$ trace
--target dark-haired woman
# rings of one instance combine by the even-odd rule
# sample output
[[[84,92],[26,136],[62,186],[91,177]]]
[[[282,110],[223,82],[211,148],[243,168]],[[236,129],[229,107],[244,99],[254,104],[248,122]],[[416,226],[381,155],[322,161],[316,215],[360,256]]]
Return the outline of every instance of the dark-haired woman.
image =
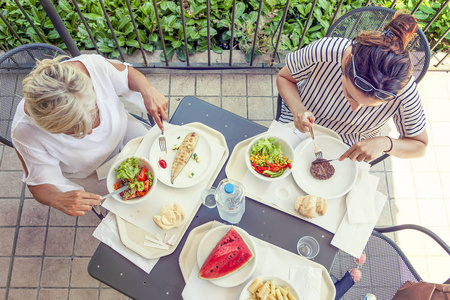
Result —
[[[405,47],[412,37],[418,25],[413,16],[397,12],[391,22],[386,25],[383,32],[362,32],[353,40],[338,38],[323,38],[295,52],[289,54],[286,59],[286,66],[280,70],[277,80],[278,90],[283,99],[281,122],[294,121],[296,128],[305,133],[315,123],[336,131],[345,143],[352,147],[341,155],[340,160],[347,158],[359,161],[370,161],[385,152],[397,157],[408,158],[420,157],[424,155],[428,141],[425,125],[426,120],[414,78],[411,74],[412,68],[410,56]],[[400,134],[398,139],[379,135],[380,128],[392,117]]]

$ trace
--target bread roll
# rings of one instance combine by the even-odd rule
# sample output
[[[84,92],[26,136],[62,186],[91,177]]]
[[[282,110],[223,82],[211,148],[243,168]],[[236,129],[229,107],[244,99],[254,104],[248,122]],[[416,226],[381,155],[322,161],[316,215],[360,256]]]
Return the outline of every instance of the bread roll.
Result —
[[[153,220],[160,228],[164,230],[168,230],[173,228],[178,227],[182,224],[185,217],[184,209],[177,203],[175,203],[171,205],[166,205],[161,208],[159,215],[153,216]]]
[[[324,215],[327,210],[327,202],[324,198],[312,195],[308,195],[306,196],[297,196],[295,204],[295,210],[299,212],[303,216],[307,218],[313,218]]]

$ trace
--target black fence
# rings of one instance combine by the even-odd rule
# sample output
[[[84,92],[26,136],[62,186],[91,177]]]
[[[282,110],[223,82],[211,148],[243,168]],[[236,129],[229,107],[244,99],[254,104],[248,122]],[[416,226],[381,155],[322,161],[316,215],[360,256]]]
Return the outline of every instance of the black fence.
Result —
[[[291,0],[286,0],[286,4],[283,10],[281,19],[278,24],[277,29],[272,38],[273,50],[269,58],[266,57],[264,63],[255,64],[257,39],[260,26],[256,26],[250,51],[245,64],[233,62],[233,47],[229,47],[229,56],[226,62],[212,62],[210,14],[211,14],[210,0],[206,0],[207,34],[207,63],[191,63],[186,30],[185,9],[183,0],[178,1],[181,15],[184,41],[185,61],[174,63],[170,61],[161,22],[158,4],[157,0],[147,0],[153,4],[161,46],[164,57],[163,61],[158,63],[149,63],[145,54],[145,50],[138,31],[139,29],[129,0],[124,0],[128,11],[142,58],[142,63],[134,64],[138,68],[156,68],[210,69],[255,68],[264,68],[277,66],[276,59],[279,53],[279,46],[289,6]],[[79,55],[80,52],[51,0],[39,0],[41,4],[70,53],[74,56]],[[120,60],[127,61],[109,17],[111,13],[106,10],[103,0],[98,0],[112,38]],[[76,1],[72,0],[72,3],[92,42],[96,51],[101,54],[99,48],[92,32]],[[304,43],[305,35],[311,27],[311,19],[318,0],[311,0],[312,7],[303,26],[303,30],[298,45],[299,49]],[[33,30],[43,43],[48,43],[18,0],[14,0]],[[445,0],[435,14],[422,30],[425,33],[449,4],[450,0]],[[445,32],[430,48],[432,57],[440,44],[445,42],[446,37],[450,32],[450,28]],[[230,33],[232,42],[234,40],[235,28],[236,0],[233,0],[232,9],[232,17]],[[8,22],[0,10],[0,17],[17,40],[24,44],[19,35]],[[339,0],[330,24],[332,24],[340,14],[344,0]],[[264,1],[260,0],[255,24],[260,24],[260,20]],[[424,0],[420,0],[410,13],[414,15]],[[438,67],[448,56],[449,51],[434,67]],[[397,0],[393,0],[391,8],[395,6]],[[366,0],[365,6],[370,5],[370,0]]]

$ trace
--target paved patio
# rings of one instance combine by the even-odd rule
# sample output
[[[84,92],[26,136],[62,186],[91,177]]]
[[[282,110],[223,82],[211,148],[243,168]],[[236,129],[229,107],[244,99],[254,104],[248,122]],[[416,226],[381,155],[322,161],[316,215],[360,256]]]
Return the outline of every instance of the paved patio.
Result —
[[[68,216],[56,210],[40,204],[35,200],[21,180],[23,171],[13,149],[1,145],[0,153],[0,299],[128,299],[123,295],[91,278],[87,272],[87,265],[99,242],[91,236],[99,221],[93,212],[78,218]],[[379,190],[387,195],[389,199],[378,222],[379,226],[409,223],[425,226],[439,235],[450,244],[450,75],[445,71],[429,71],[419,86],[427,114],[430,143],[425,157],[413,160],[390,158],[372,168],[372,173],[380,177]],[[179,102],[184,96],[193,95],[265,126],[269,126],[274,116],[277,91],[276,86],[276,74],[271,71],[176,71],[157,70],[147,75],[151,83],[170,99],[169,113],[173,114]],[[415,232],[401,232],[393,236],[425,281],[444,282],[450,275],[450,257],[430,240]],[[384,131],[389,132],[394,129],[391,124]]]

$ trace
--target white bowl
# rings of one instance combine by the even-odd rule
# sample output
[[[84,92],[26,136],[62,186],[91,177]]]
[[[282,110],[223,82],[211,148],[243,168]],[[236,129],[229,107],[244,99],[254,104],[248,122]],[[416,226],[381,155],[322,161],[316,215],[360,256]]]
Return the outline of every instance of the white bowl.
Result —
[[[150,163],[147,159],[137,157],[139,161],[138,165],[140,168],[144,167],[152,173],[153,177],[153,183],[148,192],[143,196],[130,199],[131,200],[124,201],[120,195],[120,194],[113,195],[112,198],[113,198],[121,203],[126,204],[135,204],[140,203],[148,199],[149,199],[155,188],[157,181],[157,177],[155,171],[155,169]],[[110,169],[107,178],[107,188],[109,193],[114,192],[114,184],[118,181],[117,176],[116,170],[126,158],[121,160],[116,161]]]
[[[257,141],[263,138],[275,138],[277,142],[281,143],[281,148],[284,156],[288,156],[289,160],[291,160],[291,166],[294,162],[294,150],[290,144],[284,139],[277,136],[268,134],[264,134],[256,137],[251,141],[247,147],[245,154],[245,162],[247,166],[251,173],[260,179],[267,181],[274,181],[283,179],[287,177],[291,173],[292,169],[288,168],[284,171],[282,175],[278,177],[273,177],[275,178],[265,176],[255,171],[252,166],[250,160],[251,149],[253,145],[257,143]]]
[[[288,287],[289,287],[289,291],[298,299],[302,299],[299,294],[299,293],[295,287],[295,285],[288,281],[278,277],[273,276],[261,275],[263,276],[258,276],[251,279],[244,287],[240,295],[239,300],[246,300],[251,298],[251,294],[249,290],[248,292],[248,287],[253,283],[256,278],[258,278],[263,282],[270,280],[271,280],[278,286],[283,288]]]

